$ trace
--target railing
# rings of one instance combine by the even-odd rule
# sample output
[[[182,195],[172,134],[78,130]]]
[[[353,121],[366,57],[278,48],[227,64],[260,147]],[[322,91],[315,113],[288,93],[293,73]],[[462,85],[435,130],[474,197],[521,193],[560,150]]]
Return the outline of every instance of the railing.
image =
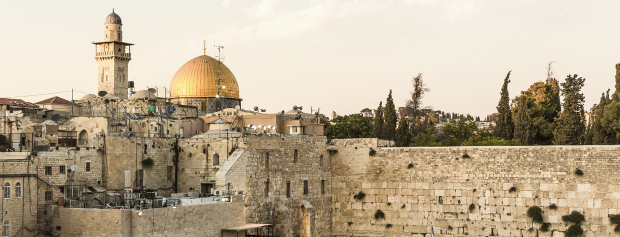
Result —
[[[126,53],[111,51],[108,51],[104,52],[97,52],[96,55],[98,57],[111,56],[115,56],[131,58],[131,53]]]

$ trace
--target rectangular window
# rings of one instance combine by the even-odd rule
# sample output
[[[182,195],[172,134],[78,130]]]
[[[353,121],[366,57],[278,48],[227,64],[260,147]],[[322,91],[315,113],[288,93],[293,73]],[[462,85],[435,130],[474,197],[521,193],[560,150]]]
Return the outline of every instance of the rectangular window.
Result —
[[[287,182],[286,185],[286,196],[287,198],[291,196],[290,193],[290,182]]]
[[[64,187],[59,187],[59,189],[60,193],[64,194]]]
[[[52,167],[50,166],[46,166],[45,169],[45,175],[52,175]]]
[[[325,194],[325,180],[321,180],[321,194]]]
[[[167,181],[172,181],[173,179],[173,166],[167,166]]]
[[[10,199],[10,187],[9,183],[6,183],[4,187],[4,199]]]
[[[87,161],[86,164],[86,172],[90,172],[91,170],[91,166],[90,162]]]
[[[2,236],[4,237],[8,237],[10,232],[9,231],[9,225],[7,224],[3,224],[2,229]]]
[[[269,189],[269,182],[265,182],[264,185],[265,185],[264,188],[264,197],[268,197]]]
[[[52,191],[45,191],[45,200],[48,201],[52,200]]]
[[[66,172],[66,166],[62,165],[60,166],[59,167],[59,174],[65,174]]]
[[[309,181],[305,180],[303,182],[303,186],[304,190],[303,188],[303,193],[304,195],[308,195],[308,182]]]
[[[137,182],[139,187],[142,187],[143,185],[143,170],[139,170],[137,171],[138,173],[138,182]]]

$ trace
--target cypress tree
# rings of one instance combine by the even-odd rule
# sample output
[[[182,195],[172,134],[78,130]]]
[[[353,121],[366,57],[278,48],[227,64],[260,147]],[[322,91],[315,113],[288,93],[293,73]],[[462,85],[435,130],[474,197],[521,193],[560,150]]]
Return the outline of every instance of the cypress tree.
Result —
[[[395,145],[398,147],[405,147],[410,145],[412,141],[412,135],[409,130],[409,124],[408,124],[406,116],[402,116],[399,122],[395,137]]]
[[[603,130],[607,131],[611,136],[615,136],[613,143],[617,143],[618,139],[620,139],[620,64],[616,64],[616,74],[615,79],[616,83],[615,88],[616,90],[612,96],[611,100],[607,101],[603,111],[604,115],[601,120],[601,125]]]
[[[531,145],[533,135],[532,130],[532,122],[530,109],[528,108],[527,101],[527,97],[523,95],[516,98],[515,102],[516,106],[514,114],[514,120],[515,126],[513,139],[519,139],[522,145]]]
[[[505,77],[501,92],[501,97],[497,107],[498,112],[498,116],[495,127],[494,132],[494,136],[507,140],[511,140],[513,136],[514,126],[512,118],[512,113],[510,108],[510,104],[509,93],[507,88],[510,81],[509,76],[510,78],[511,71],[509,71]]]
[[[384,139],[389,140],[394,140],[395,136],[397,120],[398,118],[397,116],[395,107],[392,96],[392,91],[391,89],[387,98],[385,107],[384,116],[385,125],[383,130],[385,137]]]
[[[583,144],[585,137],[584,110],[584,106],[583,106],[585,97],[581,91],[584,85],[585,79],[576,74],[572,75],[568,75],[565,82],[561,83],[562,89],[562,95],[564,98],[562,105],[563,109],[556,121],[558,121],[554,131],[554,139],[553,144],[558,145],[574,145]]]
[[[603,93],[601,97],[600,101],[598,105],[593,106],[592,113],[592,119],[594,120],[591,125],[592,135],[592,145],[611,145],[616,143],[616,138],[613,132],[603,126],[603,119],[605,115],[605,107],[612,101],[609,97],[609,91],[608,89],[607,94]]]
[[[383,130],[384,125],[383,110],[382,101],[380,101],[380,103],[377,109],[374,120],[374,129],[375,137],[379,138],[380,139],[384,139],[384,135]]]

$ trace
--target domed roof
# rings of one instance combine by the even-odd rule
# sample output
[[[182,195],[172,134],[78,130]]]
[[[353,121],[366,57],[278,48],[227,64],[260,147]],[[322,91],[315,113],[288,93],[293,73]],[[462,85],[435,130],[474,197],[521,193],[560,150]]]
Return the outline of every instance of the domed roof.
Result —
[[[130,99],[136,100],[137,99],[143,99],[148,97],[148,99],[155,99],[156,97],[156,95],[152,92],[148,90],[139,90],[141,91],[137,91]]]
[[[121,24],[122,26],[122,21],[119,15],[116,14],[113,9],[113,12],[106,17],[106,19],[105,23],[108,24]]]
[[[176,73],[171,81],[170,90],[170,95],[172,98],[199,97],[216,97],[218,94],[218,81],[217,79],[218,71],[221,79],[220,86],[225,87],[219,94],[225,98],[239,99],[239,88],[235,76],[225,65],[214,58],[206,55],[202,55],[185,63]]]
[[[96,95],[92,94],[88,94],[84,96],[81,99],[81,101],[89,101],[94,98],[97,97]]]

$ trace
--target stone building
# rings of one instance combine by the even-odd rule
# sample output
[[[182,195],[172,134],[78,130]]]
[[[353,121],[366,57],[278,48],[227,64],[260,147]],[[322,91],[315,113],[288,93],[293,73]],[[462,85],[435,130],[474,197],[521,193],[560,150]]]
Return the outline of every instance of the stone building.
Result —
[[[107,16],[104,25],[104,41],[92,42],[96,47],[96,53],[95,58],[98,63],[98,71],[97,78],[99,91],[104,91],[114,96],[121,98],[128,98],[128,89],[129,83],[128,78],[128,64],[131,59],[131,43],[123,42],[122,21],[120,17],[114,11]]]

